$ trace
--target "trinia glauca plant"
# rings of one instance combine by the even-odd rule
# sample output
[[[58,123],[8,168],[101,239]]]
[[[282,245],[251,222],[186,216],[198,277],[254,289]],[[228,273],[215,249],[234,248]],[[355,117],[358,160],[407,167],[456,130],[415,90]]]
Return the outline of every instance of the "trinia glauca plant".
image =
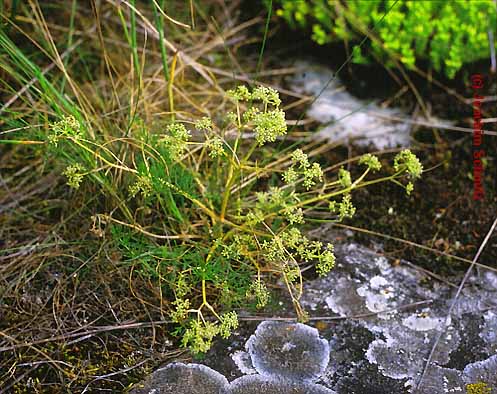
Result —
[[[259,86],[251,90],[243,85],[227,92],[235,110],[214,123],[208,116],[194,122],[174,122],[149,128],[137,120],[126,135],[112,138],[89,128],[70,115],[53,124],[47,140],[52,152],[66,167],[63,172],[70,188],[77,189],[86,184],[90,193],[99,192],[104,200],[97,205],[111,213],[93,215],[93,232],[107,238],[121,251],[124,263],[133,264],[144,277],[157,280],[162,301],[182,336],[182,344],[197,353],[207,352],[216,336],[228,337],[239,325],[235,307],[251,305],[263,309],[271,299],[268,284],[281,279],[292,301],[299,319],[304,322],[308,317],[299,302],[302,292],[301,263],[315,263],[316,273],[326,276],[336,263],[332,245],[307,238],[302,227],[313,212],[326,208],[331,222],[353,217],[355,210],[351,196],[353,191],[374,183],[392,181],[411,194],[414,180],[421,176],[422,166],[414,154],[405,149],[395,157],[391,175],[366,179],[381,168],[380,159],[367,153],[357,161],[364,169],[356,179],[342,167],[332,179],[327,179],[319,163],[313,162],[304,150],[287,148],[278,151],[270,144],[286,134],[287,127],[278,92],[270,88]]]

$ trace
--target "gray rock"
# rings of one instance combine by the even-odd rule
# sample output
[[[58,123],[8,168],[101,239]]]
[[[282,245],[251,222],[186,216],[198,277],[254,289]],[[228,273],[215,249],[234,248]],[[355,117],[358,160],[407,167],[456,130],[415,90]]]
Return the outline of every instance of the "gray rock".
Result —
[[[134,394],[217,394],[228,385],[227,379],[217,372],[206,366],[199,364],[193,364],[173,363],[157,370],[143,383],[138,385],[131,393]]]
[[[333,79],[323,91],[323,89],[333,76],[333,72],[328,68],[308,62],[298,61],[295,66],[306,70],[295,75],[291,82],[291,88],[300,93],[304,93],[319,97],[314,101],[307,112],[308,116],[321,123],[329,123],[316,134],[316,138],[323,138],[334,142],[339,140],[353,138],[356,145],[367,145],[372,143],[379,149],[397,146],[408,146],[410,142],[409,132],[411,124],[395,122],[390,120],[393,116],[402,117],[400,111],[381,108],[375,103],[369,103],[355,97],[347,91],[338,78]]]
[[[467,384],[483,382],[487,384],[490,388],[494,390],[493,392],[497,390],[497,354],[485,360],[480,361],[470,364],[466,366],[463,372],[463,379]]]
[[[366,361],[361,361],[353,366],[338,379],[335,389],[338,393],[351,394],[349,393],[360,394],[408,394],[408,385],[406,380],[393,379],[385,376],[377,370],[377,366],[371,364]],[[436,394],[434,392],[430,394]]]
[[[410,146],[411,116],[398,109],[382,108],[376,101],[370,102],[359,99],[348,92],[345,87],[329,68],[309,61],[297,61],[294,66],[304,71],[295,74],[289,84],[296,92],[308,94],[317,97],[308,110],[306,115],[325,125],[314,137],[333,141],[354,139],[354,143],[360,146],[374,144],[379,150],[397,146]],[[424,119],[418,119],[428,124],[435,124],[443,126],[450,126],[453,122],[433,118],[428,121]]]
[[[260,323],[254,335],[249,338],[246,346],[252,360],[253,365],[259,374],[267,376],[279,376],[287,380],[300,381],[313,381],[318,379],[323,373],[329,361],[330,351],[328,342],[320,338],[317,330],[304,324],[268,321]]]
[[[483,340],[486,346],[486,349],[489,354],[497,354],[497,313],[494,311],[487,311],[483,316],[484,321],[480,328],[481,329],[480,336]]]
[[[459,393],[461,394],[466,393],[465,384],[462,378],[462,372],[458,370],[439,367],[435,365],[428,370],[422,384],[418,389],[418,394],[450,393]]]
[[[335,245],[337,260],[335,269],[326,277],[309,281],[305,284],[302,305],[314,316],[326,316],[334,319],[319,326],[321,331],[304,324],[269,321],[263,322],[256,328],[249,323],[243,325],[232,339],[218,341],[203,361],[233,381],[230,385],[223,376],[206,367],[196,365],[173,364],[154,373],[135,394],[186,393],[231,393],[249,394],[263,390],[265,394],[277,393],[398,394],[411,394],[426,364],[426,360],[438,335],[442,335],[424,379],[416,394],[466,393],[466,384],[483,383],[497,393],[497,276],[492,272],[471,276],[451,317],[446,316],[456,290],[444,283],[432,280],[407,262],[391,265],[388,260],[369,249],[350,242]],[[334,242],[336,235],[322,227],[317,237],[324,242]],[[286,305],[282,305],[284,316],[291,313]],[[454,277],[447,280],[458,283],[462,277]]]
[[[326,388],[326,387],[310,383],[301,383],[293,381],[293,382],[283,378],[263,376],[259,375],[248,375],[237,379],[230,384],[221,394],[259,394],[262,392],[265,394],[336,394],[335,391]]]
[[[421,387],[423,393],[465,392],[465,383],[482,381],[492,387],[497,371],[496,361],[492,358],[497,347],[497,338],[495,334],[497,294],[496,275],[491,272],[484,273],[483,277],[473,276],[462,293],[452,316],[446,321],[447,315],[455,290],[442,283],[434,282],[404,262],[394,266],[371,250],[352,243],[336,246],[337,262],[336,267],[327,277],[308,282],[305,286],[302,304],[318,316],[334,314],[346,318],[333,324],[334,335],[331,344],[331,361],[323,377],[324,384],[340,393],[366,393],[367,380],[377,382],[376,387],[385,386],[370,392],[410,392],[423,370],[436,337],[443,332]],[[323,241],[333,241],[333,233],[320,229],[319,239]],[[377,375],[404,383],[400,387]],[[454,283],[460,282],[461,277],[447,278]],[[430,300],[430,304],[418,305],[414,304],[424,300]],[[348,332],[355,332],[353,340],[348,338]],[[362,355],[356,345],[359,341],[363,350]],[[371,339],[367,339],[365,332],[370,332]]]

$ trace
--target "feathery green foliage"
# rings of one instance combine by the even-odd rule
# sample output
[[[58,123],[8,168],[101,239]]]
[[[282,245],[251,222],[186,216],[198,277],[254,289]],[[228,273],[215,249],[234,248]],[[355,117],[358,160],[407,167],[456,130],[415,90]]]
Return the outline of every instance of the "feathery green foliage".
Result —
[[[164,278],[166,283],[163,292],[171,297],[171,318],[184,327],[183,342],[195,352],[206,352],[216,335],[227,337],[238,324],[236,312],[223,310],[223,300],[230,298],[231,307],[253,301],[260,309],[267,304],[269,296],[266,280],[282,277],[300,319],[305,320],[307,315],[298,302],[302,292],[301,263],[314,262],[319,276],[325,275],[334,267],[333,245],[309,240],[300,229],[313,207],[323,202],[329,205],[331,216],[338,222],[355,214],[350,192],[371,183],[390,180],[404,187],[399,179],[409,175],[413,180],[421,175],[422,167],[417,158],[408,150],[400,152],[394,160],[395,174],[369,182],[364,179],[369,172],[379,170],[380,164],[376,156],[366,155],[358,161],[367,167],[359,178],[353,180],[350,172],[340,168],[336,181],[326,181],[322,167],[300,148],[290,152],[280,166],[274,166],[269,144],[286,133],[285,113],[279,108],[281,102],[278,93],[271,88],[239,86],[227,93],[232,100],[235,111],[224,121],[225,127],[218,127],[207,116],[195,121],[193,131],[180,122],[166,123],[157,133],[145,132],[111,145],[85,137],[93,133],[71,115],[53,123],[46,140],[50,149],[63,150],[62,160],[69,186],[77,190],[83,182],[92,182],[98,187],[106,176],[115,189],[114,207],[122,212],[119,220],[106,214],[96,215],[108,225],[116,243],[128,262],[139,262],[142,275]],[[167,226],[168,245],[159,246],[148,238],[162,238],[159,234],[152,234],[139,222],[152,224],[161,218]],[[117,159],[117,152],[125,148],[134,159],[125,162]],[[254,141],[247,146],[243,134],[254,131]],[[123,173],[119,181],[111,176],[115,172]],[[134,218],[132,222],[123,225],[121,220]],[[262,145],[266,150],[260,151],[254,149]]]

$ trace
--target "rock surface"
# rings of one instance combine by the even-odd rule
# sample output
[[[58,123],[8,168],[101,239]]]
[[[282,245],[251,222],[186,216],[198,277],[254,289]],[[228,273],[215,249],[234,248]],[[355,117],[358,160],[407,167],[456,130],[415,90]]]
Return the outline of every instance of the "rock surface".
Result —
[[[367,101],[358,99],[348,92],[336,76],[335,78],[332,70],[316,63],[305,61],[297,61],[295,67],[304,70],[295,75],[290,82],[291,87],[295,92],[303,93],[317,97],[307,111],[307,116],[323,124],[323,128],[316,134],[316,138],[323,138],[332,142],[353,139],[355,144],[362,146],[366,146],[372,143],[379,149],[384,149],[399,146],[406,147],[410,145],[410,132],[412,123],[404,120],[412,118],[400,110],[380,107],[375,101]],[[433,118],[428,122],[446,126],[452,122],[438,120]]]
[[[329,361],[329,346],[328,341],[320,338],[317,330],[304,324],[276,322],[262,322],[246,344],[249,358],[243,358],[241,362],[256,366],[252,368],[247,366],[246,370],[260,372],[240,377],[229,383],[224,376],[204,365],[194,364],[173,363],[154,372],[148,380],[132,391],[133,394],[255,394],[259,394],[261,389],[267,394],[336,394],[336,392],[321,385],[311,383],[324,373]]]
[[[303,324],[264,321],[259,325],[254,335],[249,338],[246,345],[255,370],[260,374],[266,376],[277,376],[289,381],[315,381],[322,375],[328,364],[330,353],[328,341],[319,338],[319,334],[316,329]]]
[[[155,371],[148,379],[133,390],[133,394],[218,394],[228,386],[228,381],[224,376],[204,365],[196,364],[172,363]]]
[[[257,375],[249,375],[237,379],[230,384],[221,394],[260,394],[262,389],[265,394],[336,394],[335,392],[326,388],[326,387],[314,384],[293,382],[282,378]]]
[[[455,287],[431,278],[407,262],[393,264],[376,252],[351,242],[336,245],[337,265],[327,277],[308,281],[301,301],[311,316],[330,317],[318,323],[319,331],[304,324],[271,321],[261,323],[254,332],[239,331],[228,341],[221,341],[208,353],[204,363],[221,372],[231,381],[229,385],[211,369],[207,379],[214,379],[221,393],[251,393],[261,389],[268,393],[317,393],[358,394],[411,393],[421,374],[436,337],[441,336],[433,360],[416,394],[466,393],[467,384],[485,383],[487,387],[497,394],[497,274],[491,270],[470,278],[451,317],[447,319],[447,312],[461,277],[447,278]],[[186,378],[191,372],[179,374],[176,369],[171,369],[178,378],[154,378],[148,381],[167,385],[174,384],[175,390],[148,385],[149,391],[134,391],[139,394],[152,393],[151,389],[162,390],[153,393],[208,393],[203,382],[201,387],[205,391],[195,391],[194,378]],[[317,235],[323,242],[336,240],[336,234],[324,228]],[[186,371],[194,371],[194,376],[200,376],[205,371],[188,366]],[[153,374],[164,377],[168,367]],[[180,382],[187,382],[185,388],[180,389]]]

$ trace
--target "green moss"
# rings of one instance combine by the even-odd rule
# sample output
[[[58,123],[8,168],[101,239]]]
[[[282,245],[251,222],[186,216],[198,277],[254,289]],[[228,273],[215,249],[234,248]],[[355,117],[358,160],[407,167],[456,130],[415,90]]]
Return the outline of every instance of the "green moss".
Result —
[[[353,62],[362,63],[371,61],[371,56],[385,62],[389,66],[395,66],[391,58],[396,58],[409,68],[414,67],[419,60],[428,60],[436,71],[444,72],[449,78],[453,78],[458,70],[465,64],[489,57],[490,51],[487,31],[494,31],[497,25],[495,3],[491,0],[469,1],[407,1],[375,0],[368,1],[352,0],[345,2],[329,0],[313,0],[305,2],[290,0],[278,0],[279,6],[276,13],[287,21],[292,28],[307,29],[314,41],[321,45],[344,40],[359,43],[367,30],[372,31],[379,39],[353,50]]]
[[[483,382],[477,382],[479,383],[475,383],[466,385],[466,390],[467,394],[491,394],[492,392],[491,388],[485,383]]]

